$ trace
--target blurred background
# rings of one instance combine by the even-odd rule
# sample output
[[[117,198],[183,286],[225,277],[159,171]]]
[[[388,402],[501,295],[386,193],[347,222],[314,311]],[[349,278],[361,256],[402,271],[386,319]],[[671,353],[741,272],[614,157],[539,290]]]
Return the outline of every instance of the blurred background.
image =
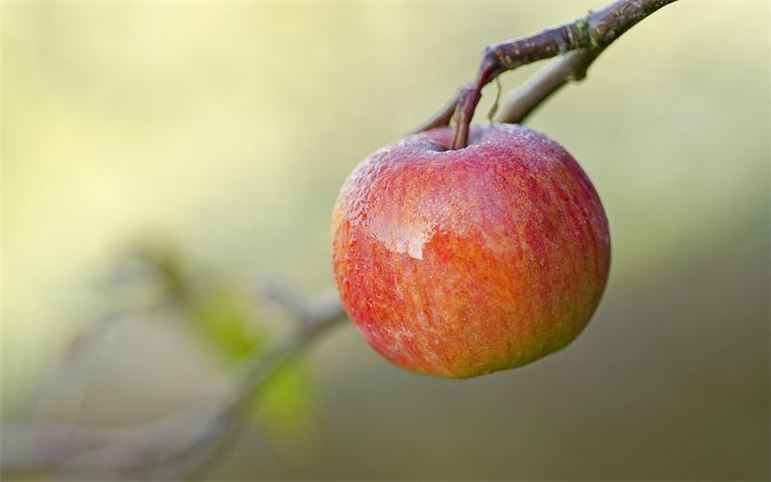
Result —
[[[604,1],[419,2],[3,2],[2,421],[66,422],[95,427],[131,427],[190,405],[204,386],[291,324],[285,313],[256,296],[267,279],[308,295],[332,287],[329,226],[331,207],[345,175],[368,153],[401,136],[439,108],[475,72],[483,46],[576,18]],[[257,402],[248,429],[200,475],[207,480],[282,479],[556,480],[561,479],[768,480],[769,467],[769,4],[757,1],[683,1],[663,9],[627,33],[600,57],[583,83],[568,86],[530,118],[529,125],[565,145],[590,175],[608,211],[614,250],[610,282],[598,312],[583,335],[565,350],[524,368],[464,381],[434,379],[401,371],[381,359],[346,322],[314,344],[308,356]],[[540,65],[502,76],[504,88],[514,88]],[[65,365],[80,334],[104,331]],[[175,304],[157,302],[172,296],[168,278],[192,293]],[[476,118],[482,123],[496,88],[490,86]],[[5,435],[2,444],[10,450],[23,441]]]

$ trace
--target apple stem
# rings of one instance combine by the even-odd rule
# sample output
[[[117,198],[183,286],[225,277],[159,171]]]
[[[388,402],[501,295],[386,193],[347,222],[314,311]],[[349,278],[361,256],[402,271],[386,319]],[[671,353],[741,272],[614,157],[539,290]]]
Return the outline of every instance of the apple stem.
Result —
[[[640,21],[659,9],[677,0],[618,0],[604,8],[567,24],[545,30],[537,34],[489,46],[485,49],[479,70],[474,81],[461,89],[439,112],[414,131],[419,132],[436,127],[448,126],[452,118],[456,119],[452,150],[467,147],[471,120],[481,97],[482,88],[505,72],[536,61],[557,56],[563,57],[508,98],[499,116],[499,121],[513,123],[521,121],[554,92],[571,80],[579,80],[585,77],[587,69],[603,49]]]
[[[456,125],[451,149],[460,149],[467,146],[471,119],[481,97],[481,89],[501,73],[499,63],[493,51],[488,50],[485,54],[480,68],[477,77],[473,83],[461,90],[461,94],[454,113]]]

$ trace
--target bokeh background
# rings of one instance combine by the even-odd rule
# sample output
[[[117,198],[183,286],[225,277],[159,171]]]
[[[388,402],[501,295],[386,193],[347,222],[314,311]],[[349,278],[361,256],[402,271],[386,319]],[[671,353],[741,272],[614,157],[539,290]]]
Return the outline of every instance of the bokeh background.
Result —
[[[8,2],[2,2],[3,161],[2,407],[4,420],[55,420],[98,426],[129,426],[184,407],[254,341],[243,342],[244,333],[272,333],[282,317],[257,302],[255,326],[203,331],[173,310],[131,309],[148,291],[132,274],[126,282],[126,254],[148,245],[171,254],[215,298],[207,312],[218,324],[270,279],[309,294],[332,286],[328,224],[331,208],[344,176],[368,153],[402,135],[440,107],[459,85],[472,78],[484,45],[533,32],[602,6],[599,1],[425,2]],[[447,381],[405,373],[381,360],[347,323],[319,341],[274,407],[205,473],[209,479],[501,479],[567,479],[768,480],[769,472],[769,4],[762,1],[684,1],[663,9],[625,35],[601,56],[583,83],[569,86],[539,110],[528,123],[566,146],[589,173],[607,208],[613,243],[613,271],[601,307],[585,333],[564,351],[524,368],[466,381]],[[73,367],[57,369],[74,338],[117,307],[124,313]],[[530,66],[502,77],[504,88],[513,88],[535,70]],[[482,123],[495,90],[490,86],[476,118]]]

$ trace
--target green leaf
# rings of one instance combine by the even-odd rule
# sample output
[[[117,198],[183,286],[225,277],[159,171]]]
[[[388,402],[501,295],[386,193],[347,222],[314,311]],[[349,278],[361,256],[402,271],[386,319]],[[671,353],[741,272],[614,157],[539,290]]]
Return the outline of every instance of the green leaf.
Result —
[[[193,309],[194,316],[205,337],[214,343],[230,361],[239,361],[266,343],[268,335],[253,323],[249,305],[239,294],[238,290],[225,288],[210,288],[203,299],[198,300]]]
[[[292,361],[274,374],[261,391],[257,393],[253,402],[253,421],[263,428],[269,433],[280,448],[295,447],[309,438],[316,429],[314,412],[315,402],[313,380],[299,359]]]

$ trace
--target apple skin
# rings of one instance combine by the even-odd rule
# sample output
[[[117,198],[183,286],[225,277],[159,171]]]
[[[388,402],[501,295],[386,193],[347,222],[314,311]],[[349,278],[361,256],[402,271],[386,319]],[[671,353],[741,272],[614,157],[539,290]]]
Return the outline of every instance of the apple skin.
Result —
[[[356,167],[342,186],[332,215],[333,267],[339,292],[346,312],[370,345],[390,361],[408,370],[442,377],[465,378],[524,365],[566,346],[583,330],[597,307],[606,284],[610,262],[610,242],[606,214],[592,183],[572,156],[557,143],[525,127],[503,124],[473,126],[468,147],[451,151],[452,128],[440,128],[407,137],[372,154]]]

